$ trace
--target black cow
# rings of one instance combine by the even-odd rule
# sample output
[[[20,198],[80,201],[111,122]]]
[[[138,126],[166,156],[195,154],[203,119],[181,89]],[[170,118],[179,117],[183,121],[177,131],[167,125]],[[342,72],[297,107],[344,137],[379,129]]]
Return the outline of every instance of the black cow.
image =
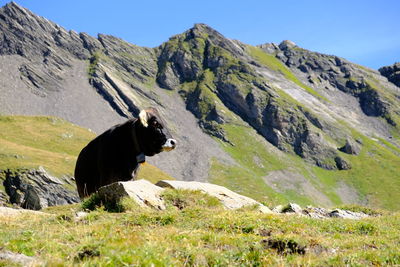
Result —
[[[163,151],[169,151],[175,148],[177,142],[170,135],[159,115],[158,111],[154,108],[148,108],[140,112],[138,119],[134,118],[113,127],[103,133],[90,142],[80,153],[78,157],[75,169],[75,178],[79,195],[81,199],[93,193],[102,186],[110,184],[119,181],[127,181],[134,178],[138,170],[139,164],[145,161],[145,156],[152,156]]]

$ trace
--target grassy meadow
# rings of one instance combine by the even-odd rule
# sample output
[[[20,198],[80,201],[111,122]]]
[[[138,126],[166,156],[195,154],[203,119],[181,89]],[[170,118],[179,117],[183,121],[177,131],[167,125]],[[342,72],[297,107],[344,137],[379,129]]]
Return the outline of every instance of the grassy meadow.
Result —
[[[12,217],[0,218],[0,244],[3,249],[36,257],[38,265],[51,266],[385,266],[389,265],[398,266],[400,262],[399,242],[400,238],[400,214],[369,210],[370,213],[381,215],[360,220],[332,219],[321,220],[291,215],[262,214],[250,207],[234,211],[224,210],[217,200],[200,192],[168,189],[162,194],[168,204],[166,210],[162,211],[139,207],[129,200],[124,199],[120,205],[120,212],[105,210],[104,206],[98,206],[81,219],[76,219],[76,212],[83,210],[81,204],[48,208],[45,216],[28,214]],[[11,266],[11,262],[2,260],[0,266]]]

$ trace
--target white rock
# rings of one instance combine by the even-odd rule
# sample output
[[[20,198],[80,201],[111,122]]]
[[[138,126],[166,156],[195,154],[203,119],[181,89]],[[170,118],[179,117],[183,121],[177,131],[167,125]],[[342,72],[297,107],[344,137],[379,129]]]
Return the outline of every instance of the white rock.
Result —
[[[335,217],[340,218],[357,220],[360,219],[367,217],[368,217],[368,215],[364,213],[348,211],[348,210],[335,209],[327,215],[330,217]]]
[[[77,211],[79,212],[76,212],[75,217],[75,221],[77,221],[75,222],[80,221],[86,218],[89,214],[88,212],[81,211]]]
[[[4,250],[0,250],[0,260],[7,260],[15,263],[20,264],[23,266],[37,266],[41,265],[41,262],[35,258],[33,257],[27,256],[23,254],[17,253],[12,252]]]
[[[152,207],[157,209],[164,210],[166,206],[160,196],[160,195],[163,190],[163,188],[157,186],[146,180],[142,179],[137,181],[119,182],[115,183],[105,186],[101,187],[98,191],[100,197],[105,200],[109,199],[114,201],[126,196],[132,199],[142,207]]]
[[[275,207],[275,209],[274,207],[272,211],[276,213],[282,213],[282,211],[284,208],[284,206],[283,205],[279,205]]]
[[[220,200],[223,205],[226,209],[236,209],[241,208],[246,206],[250,206],[257,205],[260,211],[264,213],[273,213],[269,208],[254,200],[250,198],[236,193],[222,186],[216,185],[214,184],[191,181],[161,180],[156,185],[161,187],[168,188],[178,189],[197,190],[201,191],[215,197]]]

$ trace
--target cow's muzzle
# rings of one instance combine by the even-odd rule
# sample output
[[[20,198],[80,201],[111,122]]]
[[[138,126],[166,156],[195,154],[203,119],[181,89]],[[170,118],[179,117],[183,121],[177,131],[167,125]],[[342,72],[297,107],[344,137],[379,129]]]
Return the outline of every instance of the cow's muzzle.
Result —
[[[162,151],[169,151],[173,150],[176,146],[177,141],[174,139],[171,138],[167,139],[167,140],[162,147]]]

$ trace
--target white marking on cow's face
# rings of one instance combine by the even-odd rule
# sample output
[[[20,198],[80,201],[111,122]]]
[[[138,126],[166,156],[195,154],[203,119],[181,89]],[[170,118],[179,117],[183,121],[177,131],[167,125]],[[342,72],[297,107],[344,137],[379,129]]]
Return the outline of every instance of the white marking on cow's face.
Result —
[[[176,147],[177,141],[174,139],[171,138],[167,139],[167,140],[162,147],[163,151],[167,151],[167,152],[172,150]]]
[[[148,116],[146,110],[142,110],[139,114],[139,118],[141,123],[144,127],[148,127]]]

